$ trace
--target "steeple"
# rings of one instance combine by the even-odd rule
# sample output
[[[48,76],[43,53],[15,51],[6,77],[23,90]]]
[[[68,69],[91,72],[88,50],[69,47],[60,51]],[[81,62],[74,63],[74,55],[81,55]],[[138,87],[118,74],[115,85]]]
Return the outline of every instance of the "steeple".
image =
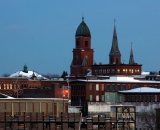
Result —
[[[121,54],[119,50],[118,43],[118,41],[116,29],[115,20],[114,21],[114,28],[113,35],[112,44],[109,56],[110,58],[110,64],[120,64],[121,62]]]
[[[129,64],[135,64],[133,52],[132,47],[132,42],[131,44],[131,48],[130,55]]]

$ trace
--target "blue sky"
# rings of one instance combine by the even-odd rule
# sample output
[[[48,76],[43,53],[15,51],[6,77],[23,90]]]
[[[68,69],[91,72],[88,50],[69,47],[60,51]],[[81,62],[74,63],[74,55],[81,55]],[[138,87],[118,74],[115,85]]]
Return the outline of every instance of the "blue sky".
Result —
[[[83,12],[84,19],[91,32],[92,47],[94,50],[94,59],[97,63],[101,62],[107,65],[108,61],[108,57],[111,46],[113,33],[114,19],[116,19],[116,24],[119,46],[121,53],[125,63],[129,63],[130,44],[132,41],[135,61],[138,63],[143,64],[143,70],[145,71],[150,70],[159,71],[160,57],[159,59],[160,41],[160,1],[158,0],[151,1],[151,0],[109,0],[44,0],[2,0],[0,3],[0,59],[1,63],[0,70],[0,75],[4,73],[9,73],[9,74],[22,69],[25,63],[27,64],[29,70],[33,70],[37,72],[45,74],[49,73],[61,75],[63,70],[64,70],[70,73],[70,66],[72,59],[72,51],[75,46],[75,32],[82,19],[82,14]]]

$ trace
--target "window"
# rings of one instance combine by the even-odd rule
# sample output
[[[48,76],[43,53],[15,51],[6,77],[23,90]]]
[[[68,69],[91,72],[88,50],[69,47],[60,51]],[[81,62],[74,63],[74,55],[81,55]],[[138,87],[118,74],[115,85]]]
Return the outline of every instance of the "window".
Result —
[[[111,72],[114,73],[115,73],[115,69],[112,69]]]
[[[99,95],[96,95],[96,101],[99,101]]]
[[[117,73],[120,73],[120,69],[117,69]]]
[[[4,89],[6,89],[6,84],[4,84]]]
[[[104,84],[101,84],[101,91],[104,91]]]
[[[7,89],[9,89],[9,84],[7,84]]]
[[[94,96],[90,95],[90,101],[93,101],[93,97]]]
[[[113,83],[112,87],[112,91],[115,91],[115,85]]]
[[[121,90],[121,86],[119,84],[117,86],[119,92]]]
[[[104,101],[104,95],[101,95],[101,101]]]
[[[99,91],[99,84],[96,84],[96,91]]]
[[[89,84],[89,90],[92,90],[93,89],[92,84]]]
[[[123,88],[123,90],[126,90],[126,85],[124,83]]]
[[[10,89],[12,89],[12,84],[10,84]]]
[[[109,91],[110,91],[110,85],[108,83],[106,86],[106,90]]]
[[[79,47],[79,41],[76,42],[76,47]]]
[[[134,83],[133,88],[136,88],[136,84],[135,85]]]
[[[154,88],[158,88],[157,84],[156,86],[155,84]]]
[[[85,47],[88,47],[88,41],[85,41]]]

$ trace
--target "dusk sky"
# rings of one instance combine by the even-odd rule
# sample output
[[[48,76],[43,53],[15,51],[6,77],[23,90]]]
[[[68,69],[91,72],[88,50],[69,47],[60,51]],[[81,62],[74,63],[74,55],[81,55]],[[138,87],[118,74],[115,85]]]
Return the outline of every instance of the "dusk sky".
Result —
[[[91,34],[91,45],[94,50],[94,61],[97,63],[101,62],[105,64],[109,63],[108,57],[111,47],[114,23],[114,19],[116,19],[116,26],[118,38],[119,48],[122,55],[122,62],[127,63],[129,62],[129,57],[131,45],[131,41],[133,44],[133,49],[135,62],[143,65],[142,68],[143,71],[159,71],[160,69],[160,0],[131,0],[133,1],[125,0],[0,0],[0,62],[1,60],[0,69],[0,75],[7,73],[11,74],[18,70],[22,70],[25,63],[27,65],[29,70],[33,70],[40,73],[45,74],[49,73],[61,75],[63,70],[67,71],[70,75],[70,65],[73,58],[72,51],[75,46],[75,33],[78,26],[81,22],[83,13],[84,19],[90,30]]]

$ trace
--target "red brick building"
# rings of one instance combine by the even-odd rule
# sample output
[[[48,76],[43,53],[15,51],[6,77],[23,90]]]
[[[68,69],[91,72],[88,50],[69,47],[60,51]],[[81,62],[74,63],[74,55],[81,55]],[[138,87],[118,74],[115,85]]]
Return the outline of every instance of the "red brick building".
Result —
[[[85,76],[87,73],[87,69],[92,70],[92,74],[95,75],[141,75],[141,66],[143,66],[139,64],[134,61],[134,57],[132,47],[131,47],[129,63],[127,64],[122,63],[121,60],[121,55],[120,50],[118,46],[118,39],[116,30],[116,26],[114,25],[113,37],[112,42],[111,49],[109,55],[109,64],[105,64],[99,63],[98,65],[95,63],[93,63],[94,59],[94,52],[92,48],[91,50],[91,36],[90,31],[88,27],[84,21],[84,18],[82,18],[82,21],[80,25],[78,26],[75,37],[75,47],[73,50],[73,58],[72,63],[70,67],[70,74],[76,76]]]

